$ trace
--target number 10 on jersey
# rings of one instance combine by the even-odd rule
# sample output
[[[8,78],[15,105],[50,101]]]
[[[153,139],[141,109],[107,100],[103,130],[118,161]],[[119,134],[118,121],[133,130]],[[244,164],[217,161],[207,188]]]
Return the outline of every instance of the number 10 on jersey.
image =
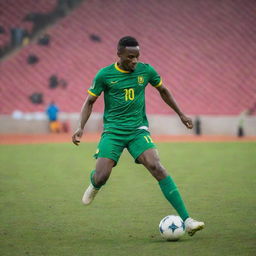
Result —
[[[125,95],[125,101],[132,100],[134,100],[135,94],[134,93],[134,89],[132,88],[128,89],[124,89]]]

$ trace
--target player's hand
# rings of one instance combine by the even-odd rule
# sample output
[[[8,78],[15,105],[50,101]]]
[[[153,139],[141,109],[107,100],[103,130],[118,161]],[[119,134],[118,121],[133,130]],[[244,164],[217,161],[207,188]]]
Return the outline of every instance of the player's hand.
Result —
[[[78,146],[80,142],[80,140],[83,134],[83,130],[80,128],[78,128],[75,132],[72,137],[72,142],[76,145]]]
[[[183,123],[188,129],[192,129],[193,128],[193,124],[192,119],[182,114],[181,116],[180,114],[180,118]]]

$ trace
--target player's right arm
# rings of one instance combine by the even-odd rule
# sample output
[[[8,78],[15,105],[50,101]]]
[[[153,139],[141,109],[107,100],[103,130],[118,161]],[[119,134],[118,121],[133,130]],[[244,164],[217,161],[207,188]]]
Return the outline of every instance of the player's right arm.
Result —
[[[80,118],[78,128],[75,132],[72,137],[72,140],[75,145],[79,145],[81,137],[82,137],[84,128],[92,112],[93,105],[96,101],[97,99],[105,88],[104,77],[104,71],[103,73],[101,69],[96,75],[91,86],[88,91],[89,94],[84,103],[81,110]]]
[[[98,97],[89,94],[84,103],[82,107],[80,117],[79,124],[77,129],[74,133],[72,137],[72,142],[76,145],[78,146],[80,142],[80,140],[83,134],[83,132],[85,125],[89,118],[92,112],[93,106],[93,105],[96,101]]]

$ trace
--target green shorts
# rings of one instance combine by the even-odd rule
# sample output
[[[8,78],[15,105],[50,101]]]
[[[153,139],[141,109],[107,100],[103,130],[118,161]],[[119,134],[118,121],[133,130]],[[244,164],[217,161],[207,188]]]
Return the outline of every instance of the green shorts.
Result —
[[[135,160],[136,163],[138,163],[136,160],[142,153],[148,149],[152,148],[156,148],[156,146],[153,142],[148,131],[143,129],[139,129],[131,134],[127,134],[123,135],[113,133],[105,132],[102,135],[95,155],[93,156],[96,158],[108,158],[114,160],[116,165],[125,147]]]

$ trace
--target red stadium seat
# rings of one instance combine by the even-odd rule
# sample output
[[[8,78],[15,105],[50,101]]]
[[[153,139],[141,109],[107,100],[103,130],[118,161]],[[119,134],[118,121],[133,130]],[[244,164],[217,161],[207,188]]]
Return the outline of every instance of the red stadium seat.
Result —
[[[255,1],[217,1],[212,0],[198,1],[174,1],[134,0],[118,1],[110,0],[108,1],[86,1],[69,15],[47,31],[51,38],[50,45],[46,47],[33,43],[8,60],[0,64],[1,107],[0,114],[11,114],[15,109],[27,112],[44,111],[45,105],[34,105],[27,99],[33,92],[43,92],[46,105],[53,99],[63,112],[79,112],[86,96],[86,92],[97,70],[116,61],[116,45],[119,38],[125,35],[134,35],[141,44],[141,61],[152,64],[162,76],[165,85],[171,89],[178,103],[187,114],[202,115],[236,115],[246,108],[252,105],[255,100],[256,90],[255,72],[256,68],[255,48],[256,34],[252,32],[255,27]],[[4,6],[6,1],[0,4],[0,10],[4,10],[0,23],[5,27],[22,24],[21,19],[30,11],[37,12],[50,11],[54,5],[55,1],[30,1],[14,0],[21,5],[14,5]],[[153,114],[168,114],[173,112],[159,100],[158,93],[150,85],[147,91],[147,112]],[[49,89],[48,82],[49,77],[54,74],[68,82],[67,88],[58,87],[54,89]],[[32,53],[39,57],[40,61],[34,65],[27,65],[27,56]],[[93,111],[102,112],[103,108],[102,96]],[[90,39],[91,34],[99,36],[102,41],[96,42]]]

